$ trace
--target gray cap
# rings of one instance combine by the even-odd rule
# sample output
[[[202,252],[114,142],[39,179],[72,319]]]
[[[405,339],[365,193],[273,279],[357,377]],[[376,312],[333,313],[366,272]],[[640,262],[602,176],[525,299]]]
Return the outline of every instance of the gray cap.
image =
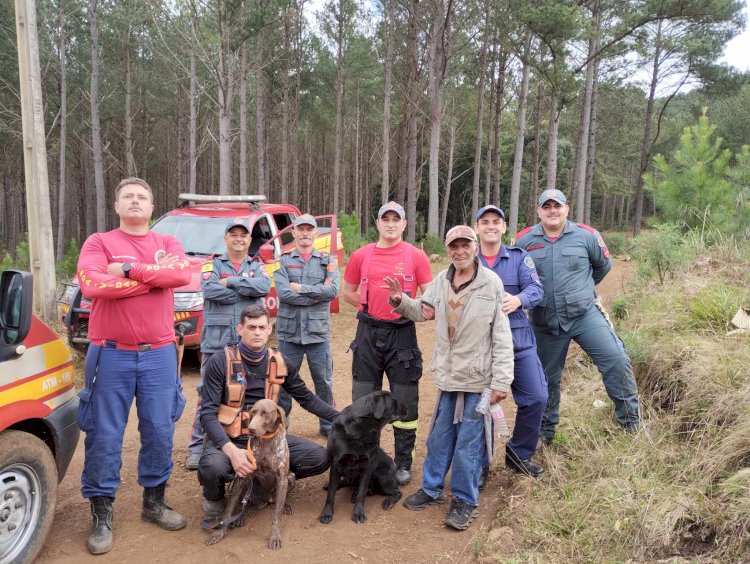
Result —
[[[562,205],[566,205],[566,198],[564,194],[559,190],[552,188],[543,191],[540,196],[538,203],[540,207],[547,201],[552,200]]]
[[[394,212],[398,215],[401,220],[405,219],[405,211],[403,206],[394,201],[391,201],[381,206],[378,212],[378,219],[381,219],[384,214],[390,211]]]
[[[312,215],[308,214],[303,214],[296,218],[293,223],[294,226],[305,225],[309,225],[313,227],[313,228],[317,228],[317,223],[315,219]]]
[[[244,220],[241,218],[235,218],[226,225],[225,230],[225,234],[229,232],[232,228],[237,227],[241,227],[245,229],[249,233],[250,231]]]

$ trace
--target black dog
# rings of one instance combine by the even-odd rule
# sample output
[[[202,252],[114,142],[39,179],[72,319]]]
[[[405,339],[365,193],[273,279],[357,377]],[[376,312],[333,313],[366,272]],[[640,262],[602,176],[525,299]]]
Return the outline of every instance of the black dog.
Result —
[[[361,398],[342,410],[333,423],[329,436],[327,447],[330,470],[327,499],[319,520],[322,524],[329,524],[333,520],[335,494],[340,487],[349,486],[353,488],[352,501],[355,505],[351,520],[360,524],[367,520],[364,510],[364,502],[367,494],[380,493],[387,496],[382,505],[384,510],[390,509],[401,497],[395,477],[396,468],[393,459],[380,448],[380,438],[383,427],[406,416],[407,408],[395,399],[390,392],[378,391]]]

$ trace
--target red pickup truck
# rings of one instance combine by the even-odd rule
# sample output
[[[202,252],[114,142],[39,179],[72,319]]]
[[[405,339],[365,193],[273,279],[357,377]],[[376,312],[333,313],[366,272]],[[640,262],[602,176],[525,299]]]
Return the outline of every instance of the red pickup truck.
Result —
[[[186,348],[199,348],[203,319],[203,297],[200,286],[200,268],[211,256],[225,252],[224,231],[227,222],[235,218],[240,218],[251,227],[252,242],[248,253],[262,262],[271,276],[277,267],[277,258],[295,245],[290,229],[294,219],[302,213],[292,204],[268,204],[264,196],[253,195],[227,196],[192,194],[183,193],[179,195],[180,205],[157,220],[151,227],[153,231],[174,236],[180,241],[192,266],[192,276],[189,285],[175,289],[174,319],[176,335],[182,339]],[[60,303],[61,319],[71,346],[84,350],[88,344],[87,331],[90,302],[82,298],[76,277],[64,285]],[[335,215],[316,216],[319,235],[315,243],[317,249],[336,255],[339,265],[343,264],[344,248],[341,233],[337,228]],[[277,310],[276,290],[274,286],[263,302],[274,317]],[[331,303],[331,312],[339,312],[338,298]]]

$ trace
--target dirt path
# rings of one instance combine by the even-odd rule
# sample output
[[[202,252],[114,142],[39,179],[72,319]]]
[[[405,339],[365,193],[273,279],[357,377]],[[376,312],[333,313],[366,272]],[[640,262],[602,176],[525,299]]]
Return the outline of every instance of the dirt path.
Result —
[[[104,557],[91,557],[85,548],[91,521],[88,504],[80,497],[79,482],[83,461],[83,445],[81,441],[59,492],[54,526],[38,561],[42,563],[75,563],[87,561],[201,563],[254,561],[273,562],[459,562],[471,560],[473,539],[491,529],[497,512],[507,507],[510,492],[524,480],[508,473],[501,459],[494,461],[490,481],[481,498],[480,516],[468,531],[458,532],[444,528],[442,523],[447,507],[433,506],[421,512],[410,512],[399,503],[387,513],[382,510],[379,497],[369,498],[366,505],[368,523],[359,525],[352,522],[348,490],[338,494],[334,522],[326,527],[317,522],[325,497],[322,487],[327,481],[327,474],[299,481],[290,499],[296,513],[282,518],[283,549],[276,553],[265,548],[272,518],[270,508],[252,512],[246,526],[231,532],[218,546],[206,546],[207,533],[199,527],[202,518],[201,493],[196,474],[185,469],[184,463],[196,393],[197,369],[194,365],[185,371],[185,390],[189,407],[177,425],[173,457],[175,469],[167,491],[167,501],[188,519],[187,529],[168,533],[140,520],[141,489],[136,482],[136,467],[139,443],[135,410],[131,412],[123,449],[122,483],[115,506],[115,541],[113,550]],[[334,394],[338,406],[349,405],[351,396],[350,356],[346,351],[355,331],[354,308],[344,304],[341,313],[332,318],[332,347],[334,358]],[[401,490],[408,496],[419,488],[426,430],[437,394],[427,369],[420,385],[420,431],[412,483]],[[615,261],[615,268],[599,289],[607,303],[632,276],[632,264]],[[318,435],[316,418],[295,405],[291,432],[324,444]],[[434,334],[432,323],[417,324],[419,340],[427,367],[432,354]],[[392,454],[393,437],[389,426],[383,433],[383,447]],[[511,401],[506,401],[506,411],[512,421],[515,408]],[[448,264],[433,265],[436,273]],[[312,385],[305,367],[302,376]]]

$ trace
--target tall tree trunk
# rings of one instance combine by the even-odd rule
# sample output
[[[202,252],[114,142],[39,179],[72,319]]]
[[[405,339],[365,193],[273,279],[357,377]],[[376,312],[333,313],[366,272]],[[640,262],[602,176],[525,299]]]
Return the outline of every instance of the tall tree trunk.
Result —
[[[362,204],[361,181],[361,166],[362,160],[360,148],[360,119],[361,105],[359,97],[357,100],[357,106],[355,128],[355,138],[354,161],[355,165],[354,174],[354,209],[357,216],[361,218],[362,216]]]
[[[633,228],[633,232],[636,237],[640,233],[643,215],[644,193],[644,182],[643,177],[647,170],[650,162],[652,145],[651,134],[654,110],[655,98],[655,94],[659,79],[662,49],[662,23],[660,20],[657,24],[652,71],[652,76],[649,90],[643,135],[641,142],[641,156],[638,176],[636,180],[635,201],[635,207]]]
[[[408,152],[408,117],[409,113],[408,96],[405,96],[404,103],[406,106],[402,120],[397,129],[398,143],[398,166],[399,168],[396,185],[396,193],[395,200],[403,205],[406,205],[406,196],[408,160],[407,156]]]
[[[419,84],[418,40],[417,29],[417,13],[419,0],[411,0],[409,6],[407,41],[408,96],[408,128],[407,198],[406,213],[408,219],[407,228],[407,238],[413,242],[416,235],[416,207],[419,190],[417,183],[417,140],[418,136],[417,117],[418,112]]]
[[[448,168],[445,183],[445,192],[443,198],[441,213],[440,232],[440,238],[444,236],[446,228],[447,215],[450,199],[450,195],[452,183],[452,179],[456,138],[455,111],[455,96],[451,104],[451,123],[449,139]]]
[[[447,64],[450,54],[452,36],[450,27],[451,23],[452,2],[448,3],[447,12],[443,0],[435,0],[431,3],[434,10],[430,44],[430,68],[429,87],[431,106],[431,128],[429,166],[429,187],[427,232],[434,235],[438,235],[439,229],[439,167],[440,143],[445,75]]]
[[[392,81],[392,70],[394,55],[394,33],[391,28],[393,20],[392,13],[392,0],[384,0],[384,32],[386,36],[386,46],[384,66],[384,101],[383,124],[383,142],[381,194],[381,204],[385,204],[389,200],[390,188],[390,146],[391,142],[390,135],[391,107]]]
[[[492,177],[494,166],[494,122],[491,122],[488,131],[488,139],[485,160],[485,175],[484,198],[484,204],[487,205],[491,203]],[[489,93],[489,101],[488,114],[490,117],[498,115],[493,111],[495,108],[495,99],[496,83],[495,74],[498,57],[498,48],[497,31],[495,31],[491,54],[490,78],[488,87]]]
[[[532,37],[530,29],[526,29],[524,40],[524,59],[522,73],[522,79],[518,99],[516,134],[514,160],[512,175],[509,210],[506,215],[510,218],[508,232],[510,237],[513,241],[517,232],[521,177],[522,171],[526,121],[526,110],[529,82],[529,60],[531,56],[531,45]]]
[[[557,88],[554,86],[550,93],[549,106],[550,111],[547,144],[547,168],[545,186],[548,188],[555,188],[557,185],[558,136],[559,116],[560,116],[559,105],[559,94]]]
[[[539,181],[541,150],[541,133],[542,111],[544,82],[540,79],[537,85],[537,92],[536,103],[534,111],[534,142],[532,148],[532,161],[530,185],[526,218],[527,224],[533,223],[534,213],[537,206],[537,198],[539,194]]]
[[[481,158],[483,134],[483,111],[486,70],[486,58],[490,36],[489,30],[485,29],[483,41],[479,57],[479,82],[477,90],[478,97],[477,106],[476,131],[475,141],[474,168],[474,172],[472,188],[472,203],[471,218],[475,217],[476,213],[479,208],[479,196],[481,165]],[[489,28],[490,8],[490,3],[488,0],[486,4],[485,21],[485,26]]]
[[[344,61],[344,24],[345,17],[344,13],[345,9],[344,0],[339,0],[339,6],[337,36],[336,82],[335,146],[334,151],[333,178],[333,207],[334,213],[339,213],[342,209],[341,202],[345,208],[346,196],[341,194],[341,178],[343,135],[343,119],[345,88]]]
[[[60,124],[58,186],[58,210],[56,259],[59,264],[64,259],[65,245],[66,193],[66,155],[67,133],[67,69],[66,54],[67,46],[65,34],[65,21],[64,0],[59,0],[59,26],[60,30],[59,43],[60,83]],[[5,217],[4,213],[0,217]]]
[[[284,40],[283,69],[282,80],[282,92],[283,106],[282,110],[281,169],[281,202],[289,202],[289,162],[290,130],[290,106],[289,83],[291,36],[289,14],[284,14]]]
[[[219,82],[218,88],[219,106],[219,195],[229,195],[232,191],[231,131],[231,123],[233,107],[234,54],[231,47],[230,26],[228,21],[222,19],[220,33]]]
[[[96,204],[96,230],[102,232],[107,230],[106,211],[106,192],[103,173],[103,162],[100,121],[99,116],[99,87],[100,59],[98,29],[98,0],[89,0],[89,16],[91,32],[91,69],[90,92],[91,131],[92,139],[92,158],[94,166],[94,173]]]
[[[197,186],[197,130],[198,126],[197,119],[197,82],[196,59],[195,48],[191,40],[190,56],[189,115],[189,153],[188,157],[189,169],[188,191],[195,194]],[[191,25],[192,36],[195,37],[192,20]]]
[[[240,136],[239,151],[239,193],[242,195],[248,194],[248,149],[247,136],[248,132],[247,119],[248,108],[247,101],[247,76],[248,72],[247,55],[247,45],[243,43],[241,50],[240,73],[241,73],[240,84],[240,101],[239,132]]]
[[[500,185],[501,173],[501,158],[500,135],[502,124],[504,105],[504,96],[506,76],[507,54],[503,48],[499,61],[499,73],[496,88],[496,99],[494,129],[494,139],[493,143],[494,149],[494,156],[493,161],[495,171],[491,202],[499,206],[501,199],[501,189]]]
[[[599,64],[598,56],[594,61],[594,68],[593,87],[591,105],[591,119],[589,134],[587,157],[587,166],[585,184],[585,197],[584,224],[591,225],[591,202],[593,190],[593,182],[595,166],[596,152],[597,109],[598,103],[598,86]]]
[[[585,183],[590,122],[594,72],[595,61],[599,43],[598,38],[601,18],[599,2],[597,1],[592,8],[595,22],[595,29],[589,40],[588,51],[589,62],[586,67],[586,74],[582,104],[580,125],[577,145],[575,175],[573,184],[575,197],[575,220],[583,223],[585,214]]]
[[[265,131],[266,92],[264,66],[263,47],[257,58],[256,79],[256,134],[257,166],[258,194],[266,196],[268,188],[266,182],[267,176],[266,172],[267,164],[266,160]],[[262,31],[259,35],[263,35]]]
[[[137,170],[133,152],[133,142],[132,133],[133,129],[132,116],[132,71],[130,47],[131,31],[131,24],[129,18],[125,32],[125,75],[124,79],[125,99],[124,119],[125,123],[125,157],[127,176],[136,176]]]
[[[299,127],[301,92],[302,50],[302,21],[303,23],[302,10],[303,4],[305,0],[298,0],[295,23],[295,59],[296,67],[295,86],[294,109],[292,117],[292,133],[291,137],[292,145],[292,201],[298,202],[300,198],[300,170],[299,147],[299,138],[300,136]]]

